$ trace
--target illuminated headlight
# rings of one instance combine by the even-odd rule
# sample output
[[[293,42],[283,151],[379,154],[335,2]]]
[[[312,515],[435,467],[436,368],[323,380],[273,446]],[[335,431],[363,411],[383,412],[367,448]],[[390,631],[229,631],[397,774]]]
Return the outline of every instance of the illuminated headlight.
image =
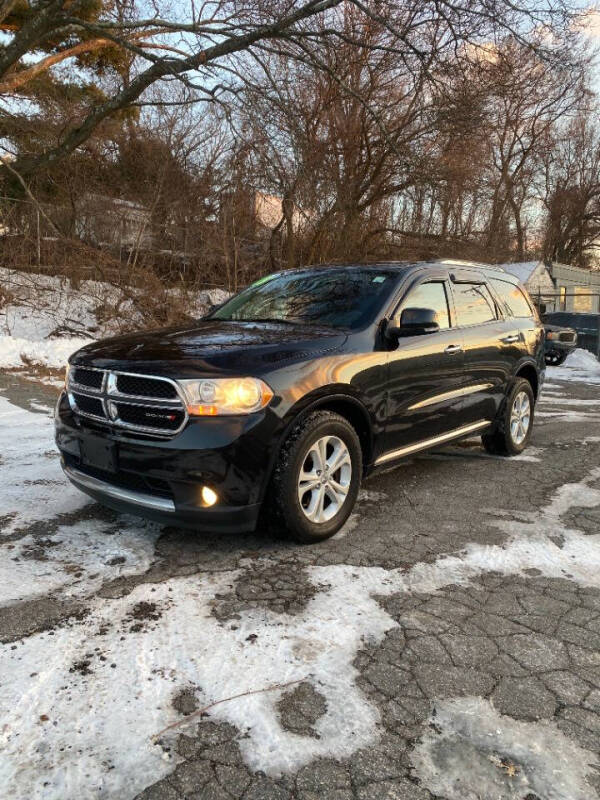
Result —
[[[273,392],[262,380],[250,377],[238,378],[191,380],[182,380],[178,382],[183,392],[189,415],[206,416],[241,414],[248,414],[259,410],[267,406],[273,396]]]

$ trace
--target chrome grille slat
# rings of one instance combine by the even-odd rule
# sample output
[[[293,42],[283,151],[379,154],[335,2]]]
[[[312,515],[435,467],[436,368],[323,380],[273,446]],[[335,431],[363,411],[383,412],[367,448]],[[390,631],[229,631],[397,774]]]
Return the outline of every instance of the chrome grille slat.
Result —
[[[182,430],[188,419],[186,405],[176,382],[166,377],[87,367],[73,366],[69,375],[68,393],[69,401],[74,412],[80,416],[102,422],[109,426],[129,431],[168,437],[172,437]],[[170,389],[160,390],[164,394],[171,394],[171,397],[128,394],[117,390],[120,375],[135,379],[129,385],[147,388],[155,384],[165,384]],[[148,416],[163,411],[165,419],[161,426],[128,421],[120,418],[122,414],[131,418],[136,414],[130,411],[131,407],[139,409],[143,419],[143,409],[148,409]],[[100,381],[88,379],[94,386],[78,383],[72,376],[79,377],[82,372],[99,373],[103,376]],[[86,411],[77,403],[77,396],[96,401],[101,404],[103,416],[89,412],[94,403],[80,402],[82,406],[88,406]],[[170,410],[175,418],[170,420],[167,415]],[[178,423],[175,428],[168,425]],[[101,389],[96,388],[99,382]]]

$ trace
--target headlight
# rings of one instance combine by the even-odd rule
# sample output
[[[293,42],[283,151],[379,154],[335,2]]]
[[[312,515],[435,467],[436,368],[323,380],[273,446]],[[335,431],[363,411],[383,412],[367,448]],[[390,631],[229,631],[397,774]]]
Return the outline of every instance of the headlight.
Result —
[[[551,331],[547,331],[546,334],[546,339],[548,340],[552,340],[556,338],[557,338],[557,334],[555,332]]]
[[[241,378],[191,380],[182,380],[178,381],[185,398],[189,415],[206,416],[241,414],[248,414],[264,408],[270,401],[273,396],[272,390],[260,379],[247,377]]]

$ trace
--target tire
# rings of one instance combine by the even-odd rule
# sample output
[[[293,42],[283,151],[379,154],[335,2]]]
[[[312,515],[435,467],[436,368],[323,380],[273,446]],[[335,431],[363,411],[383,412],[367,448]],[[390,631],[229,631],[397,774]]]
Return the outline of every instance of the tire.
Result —
[[[316,411],[299,420],[293,428],[281,448],[268,491],[267,500],[267,515],[271,525],[279,531],[283,528],[287,536],[300,543],[315,543],[333,536],[346,522],[356,502],[362,477],[362,453],[359,438],[353,426],[341,415],[328,411]],[[341,466],[333,472],[321,469],[323,451],[325,455],[325,466],[335,466],[339,461]],[[301,471],[305,477],[301,480]]]
[[[489,433],[483,434],[482,439],[483,445],[486,451],[491,454],[505,456],[517,455],[525,450],[529,442],[533,425],[535,400],[531,384],[523,378],[517,378],[512,384],[494,427]],[[525,403],[523,395],[527,398],[529,414],[525,424]],[[519,417],[521,418],[521,426],[513,424]]]
[[[567,353],[556,351],[550,351],[545,354],[545,361],[546,365],[551,366],[560,366],[566,359]]]

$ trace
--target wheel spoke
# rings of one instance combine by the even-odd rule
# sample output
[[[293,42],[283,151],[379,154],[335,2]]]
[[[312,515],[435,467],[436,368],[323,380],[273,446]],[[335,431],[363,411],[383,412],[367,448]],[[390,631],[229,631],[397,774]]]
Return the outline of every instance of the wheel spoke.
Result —
[[[329,491],[331,500],[341,506],[345,499],[347,495],[349,490],[349,486],[345,486],[336,481],[332,480],[329,483]]]
[[[325,488],[322,484],[315,491],[317,496],[313,513],[313,520],[318,523],[322,521],[324,507],[325,493]]]
[[[317,444],[319,452],[321,465],[320,469],[324,469],[327,463],[327,445],[330,437],[324,437],[319,440]]]
[[[305,465],[307,460],[311,460],[313,469],[311,470],[316,474],[318,470],[323,471],[324,464],[321,457],[321,453],[319,449],[315,443],[310,449],[305,459]]]
[[[350,456],[346,447],[342,444],[337,449],[336,448],[327,463],[329,469],[330,475],[334,475],[340,468],[346,464],[350,464]]]
[[[319,485],[319,479],[317,476],[308,478],[299,481],[298,487],[298,491],[300,498],[308,491],[313,489]]]

